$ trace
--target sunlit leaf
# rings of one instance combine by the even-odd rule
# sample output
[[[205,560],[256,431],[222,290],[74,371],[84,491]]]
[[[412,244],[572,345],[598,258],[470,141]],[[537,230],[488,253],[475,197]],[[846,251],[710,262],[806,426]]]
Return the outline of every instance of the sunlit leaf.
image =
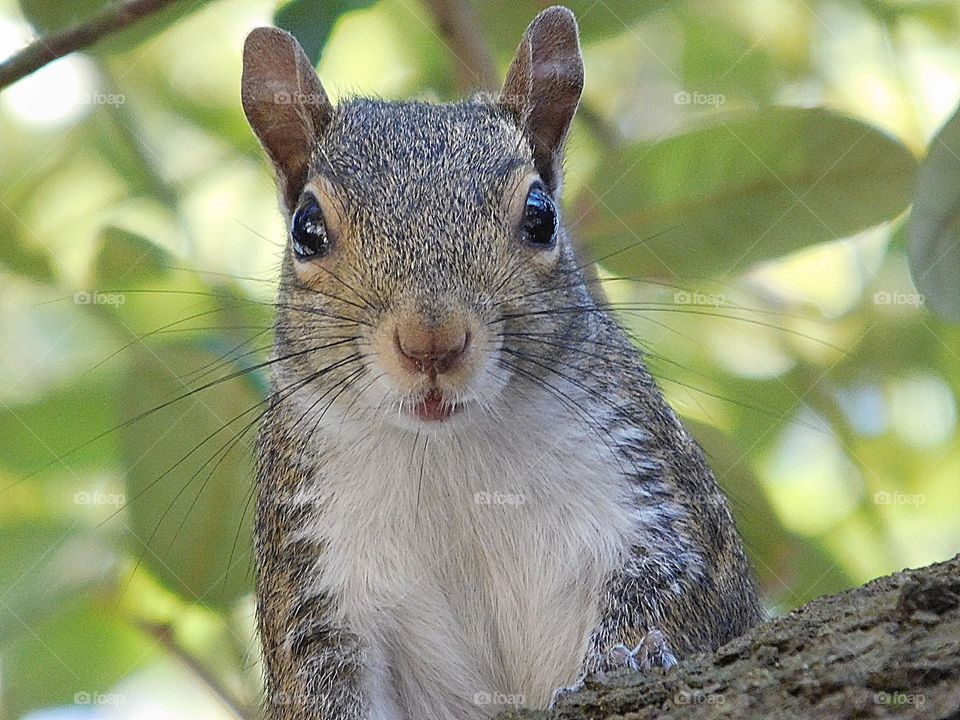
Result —
[[[32,182],[26,187],[17,188],[18,193],[12,193],[13,188],[7,188],[10,194],[0,206],[0,236],[3,240],[0,244],[0,265],[20,275],[42,282],[48,282],[54,279],[56,273],[50,253],[36,241],[25,222],[14,209],[20,202],[24,202],[35,188],[36,183]]]
[[[727,7],[720,4],[695,5],[682,3],[676,6],[676,15],[682,20],[685,41],[682,45],[679,66],[683,92],[690,98],[695,93],[709,102],[691,108],[696,111],[708,111],[716,104],[722,108],[731,107],[740,99],[749,98],[749,105],[773,103],[785,82],[798,81],[809,76],[812,59],[807,51],[811,31],[819,28],[815,16],[798,18],[791,26],[789,46],[775,43],[754,43],[750,25],[744,24],[741,16],[729,12]],[[752,46],[750,53],[743,50]]]
[[[224,608],[250,589],[251,446],[262,399],[251,382],[243,376],[214,386],[134,421],[119,433],[126,474],[131,529],[135,537],[133,550],[162,582],[188,600]],[[219,360],[220,353],[197,347],[170,346],[140,353],[121,390],[125,417],[134,417],[157,408],[194,388],[237,371],[237,365]]]
[[[115,440],[109,435],[94,443],[86,444],[90,439],[114,424],[112,401],[115,391],[114,378],[102,374],[83,377],[68,385],[62,385],[29,403],[0,406],[0,435],[5,439],[0,445],[0,464],[16,481],[47,466],[51,473],[68,474],[80,472],[112,462],[115,457]]]
[[[0,244],[0,263],[16,273],[41,282],[48,282],[54,278],[55,272],[49,253],[34,245],[29,244],[21,234],[12,230],[8,233],[4,233],[4,242]]]
[[[0,587],[4,588],[3,602],[0,606],[0,646],[6,645],[13,638],[28,630],[31,625],[61,608],[79,593],[99,587],[105,587],[116,578],[116,561],[102,535],[65,520],[41,520],[34,518],[29,522],[15,521],[0,523],[0,540],[5,550],[0,556]]]
[[[315,0],[291,0],[281,6],[275,14],[274,21],[277,26],[289,32],[296,37],[313,64],[317,64],[327,39],[337,19],[346,12],[367,7],[373,4],[374,0],[324,0],[319,2]]]
[[[782,609],[791,609],[823,594],[840,591],[850,586],[853,582],[817,542],[786,530],[764,493],[762,484],[748,465],[743,462],[743,448],[738,446],[735,440],[708,426],[687,421],[688,426],[709,459],[712,470],[730,505],[749,560],[767,600],[776,604]]]
[[[700,278],[736,275],[758,260],[775,258],[814,243],[842,238],[895,217],[908,207],[917,164],[912,154],[898,141],[865,123],[822,109],[769,108],[652,144],[637,145],[606,156],[576,206],[583,214],[579,231],[593,247],[598,258],[612,254],[604,263],[617,271],[635,275]]]
[[[919,171],[908,232],[908,245],[911,271],[917,287],[924,296],[928,306],[953,322],[960,322],[960,111],[957,111],[934,138]]]

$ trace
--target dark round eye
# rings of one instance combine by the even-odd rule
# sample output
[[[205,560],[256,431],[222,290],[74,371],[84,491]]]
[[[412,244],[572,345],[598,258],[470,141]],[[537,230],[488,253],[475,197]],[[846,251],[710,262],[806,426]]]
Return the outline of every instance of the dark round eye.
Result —
[[[525,238],[531,245],[541,249],[549,249],[555,245],[558,222],[557,217],[557,209],[554,201],[542,184],[534,183],[530,188],[527,195],[522,227]]]
[[[313,195],[307,195],[303,200],[293,215],[290,232],[294,251],[299,258],[310,258],[321,257],[331,250],[332,242],[328,235],[321,209],[317,200]]]

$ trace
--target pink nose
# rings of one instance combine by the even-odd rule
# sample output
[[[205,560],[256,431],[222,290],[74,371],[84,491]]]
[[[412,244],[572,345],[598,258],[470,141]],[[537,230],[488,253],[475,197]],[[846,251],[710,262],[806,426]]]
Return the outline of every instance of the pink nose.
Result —
[[[469,331],[463,322],[449,322],[437,327],[425,325],[417,319],[398,323],[395,335],[395,346],[404,364],[410,371],[430,375],[433,379],[439,374],[455,370],[460,364],[470,341]]]

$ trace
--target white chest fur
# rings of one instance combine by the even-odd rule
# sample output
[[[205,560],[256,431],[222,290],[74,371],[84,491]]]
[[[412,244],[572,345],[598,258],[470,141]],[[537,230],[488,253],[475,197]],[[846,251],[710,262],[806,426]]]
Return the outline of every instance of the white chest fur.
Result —
[[[582,431],[583,423],[563,423],[571,412],[549,399],[537,407],[529,405],[506,418],[472,419],[449,432],[415,432],[385,426],[372,433],[330,423],[319,493],[309,500],[318,506],[317,522],[308,532],[324,540],[327,550],[317,564],[317,590],[341,598],[345,619],[364,642],[365,682],[372,720],[471,720],[489,717],[509,703],[543,707],[556,687],[575,681],[590,632],[597,621],[600,586],[636,533],[637,512],[604,431]]]

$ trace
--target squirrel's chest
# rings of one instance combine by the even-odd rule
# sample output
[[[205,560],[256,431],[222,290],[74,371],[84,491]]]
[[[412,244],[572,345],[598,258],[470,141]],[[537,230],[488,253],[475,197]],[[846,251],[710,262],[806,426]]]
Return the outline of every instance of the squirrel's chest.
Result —
[[[590,631],[597,622],[602,584],[631,540],[636,518],[618,461],[605,441],[588,433],[564,433],[503,424],[495,433],[464,438],[392,433],[356,441],[340,436],[335,458],[325,466],[323,501],[316,527],[327,549],[317,566],[317,588],[340,598],[345,618],[365,644],[366,688],[373,718],[413,720],[486,718],[508,704],[544,705],[553,689],[575,680]]]

